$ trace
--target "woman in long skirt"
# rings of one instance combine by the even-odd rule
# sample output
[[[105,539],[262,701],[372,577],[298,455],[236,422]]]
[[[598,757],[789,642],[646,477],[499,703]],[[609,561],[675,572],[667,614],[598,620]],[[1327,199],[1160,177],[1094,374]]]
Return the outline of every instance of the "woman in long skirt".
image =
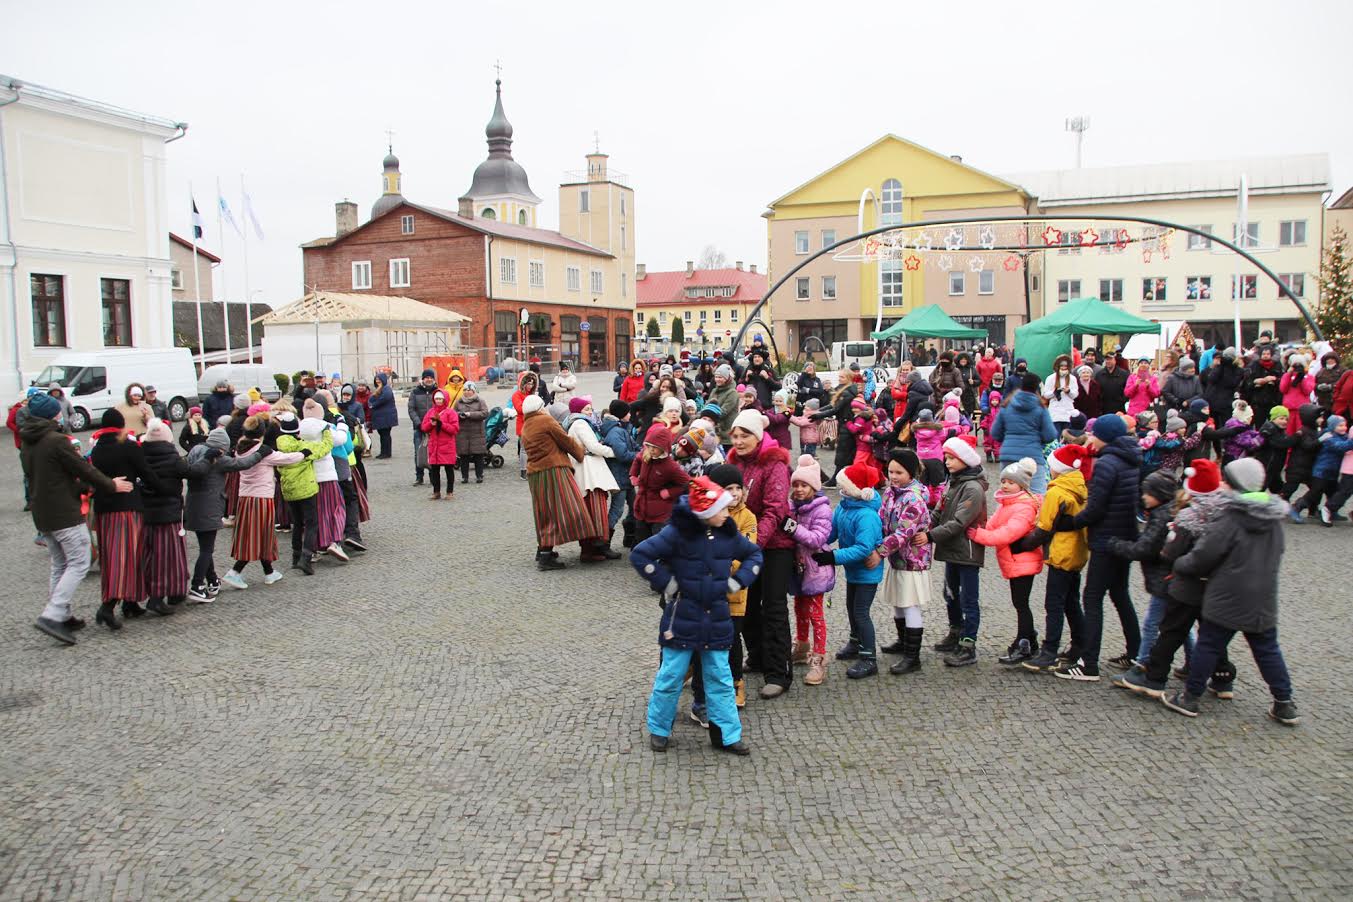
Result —
[[[312,459],[314,472],[318,485],[316,500],[317,521],[316,550],[346,563],[350,559],[342,545],[345,533],[346,507],[331,454]],[[337,423],[330,425],[320,418],[311,415],[312,402],[307,402],[307,417],[300,422],[299,436],[302,441],[319,440],[325,428],[333,430],[333,445],[336,452],[347,446],[349,440],[346,423],[340,418]],[[318,403],[313,403],[315,409],[320,409]]]
[[[586,457],[574,465],[574,475],[584,499],[591,523],[599,529],[585,544],[582,561],[596,561],[621,558],[621,554],[610,548],[609,521],[610,493],[619,491],[619,487],[606,461],[614,456],[614,449],[600,441],[594,407],[590,396],[573,396],[569,402],[570,415],[566,433],[584,447]]]
[[[594,522],[575,480],[572,461],[584,459],[585,453],[581,444],[569,436],[555,419],[544,411],[544,403],[537,393],[522,401],[523,414],[522,444],[527,458],[527,478],[531,495],[538,547],[536,557],[537,568],[543,570],[562,569],[565,565],[559,561],[554,546],[576,541],[581,542],[603,534],[606,520],[599,525]]]
[[[236,589],[248,589],[242,574],[249,561],[259,561],[263,570],[265,584],[270,585],[282,579],[282,573],[273,569],[272,564],[278,556],[275,522],[274,474],[277,467],[298,463],[305,458],[302,453],[273,451],[262,458],[256,466],[240,473],[238,509],[231,550],[234,565],[222,578],[222,583]],[[244,432],[237,446],[236,456],[248,455],[262,442],[272,423],[267,414],[249,416],[245,423]]]
[[[172,605],[179,605],[186,599],[189,581],[185,535],[180,522],[167,523],[145,523],[142,541],[145,593],[148,599],[147,607],[153,610],[163,599]]]

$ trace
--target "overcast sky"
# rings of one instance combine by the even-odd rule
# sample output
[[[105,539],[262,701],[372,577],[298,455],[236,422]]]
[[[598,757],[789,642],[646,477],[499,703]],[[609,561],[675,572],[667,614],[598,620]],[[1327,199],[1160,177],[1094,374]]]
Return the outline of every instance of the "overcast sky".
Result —
[[[255,300],[279,305],[302,294],[300,242],[334,232],[333,203],[346,197],[359,203],[363,222],[379,192],[387,128],[393,129],[406,198],[453,209],[486,152],[483,130],[493,108],[494,59],[502,60],[505,107],[515,130],[514,152],[543,201],[542,225],[557,226],[557,186],[566,171],[582,169],[594,134],[636,191],[638,260],[653,270],[680,268],[711,242],[733,259],[765,264],[767,203],[889,131],[994,173],[1073,166],[1075,140],[1063,130],[1068,115],[1091,115],[1084,153],[1086,166],[1328,151],[1336,196],[1353,181],[1353,120],[1347,114],[1353,5],[1339,0],[1094,3],[646,3],[578,4],[550,2],[398,3],[139,0],[129,3],[0,0],[0,72],[120,106],[190,123],[188,137],[168,147],[172,227],[188,235],[188,181],[205,215],[213,212],[217,178],[237,213],[243,173],[267,238],[248,249]],[[244,300],[239,240],[229,233],[222,250],[211,216],[207,245],[227,258],[232,299]]]

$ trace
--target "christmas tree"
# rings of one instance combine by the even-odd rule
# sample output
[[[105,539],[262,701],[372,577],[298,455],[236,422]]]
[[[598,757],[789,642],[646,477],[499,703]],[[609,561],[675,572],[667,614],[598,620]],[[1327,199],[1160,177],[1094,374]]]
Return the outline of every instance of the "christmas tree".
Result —
[[[674,317],[671,328],[671,342],[678,346],[684,343],[684,327],[682,319]]]
[[[1347,236],[1342,227],[1335,225],[1323,254],[1319,280],[1320,288],[1320,301],[1316,316],[1317,321],[1326,338],[1347,362],[1353,351],[1353,274],[1350,270],[1350,261],[1347,244]]]

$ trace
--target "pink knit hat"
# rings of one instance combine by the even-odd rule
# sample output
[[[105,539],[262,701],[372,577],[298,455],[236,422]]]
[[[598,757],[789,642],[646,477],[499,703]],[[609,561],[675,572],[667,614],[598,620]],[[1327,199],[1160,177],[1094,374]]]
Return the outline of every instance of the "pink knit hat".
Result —
[[[820,465],[813,455],[803,454],[798,458],[797,467],[791,474],[791,482],[802,482],[810,486],[816,491],[821,491],[822,485],[822,477]]]
[[[247,409],[247,415],[252,416],[271,411],[271,405],[266,402],[261,401],[250,405]]]

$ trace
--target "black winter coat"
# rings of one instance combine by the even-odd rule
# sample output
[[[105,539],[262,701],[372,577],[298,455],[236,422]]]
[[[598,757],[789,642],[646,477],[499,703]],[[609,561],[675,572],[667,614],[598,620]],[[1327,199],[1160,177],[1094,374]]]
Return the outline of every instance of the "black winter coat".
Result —
[[[1266,418],[1271,407],[1281,404],[1280,380],[1283,373],[1279,365],[1275,364],[1271,369],[1262,368],[1260,361],[1256,360],[1245,371],[1242,393],[1256,413]],[[1274,381],[1262,386],[1255,386],[1253,380],[1269,376],[1279,377]]]
[[[834,417],[838,420],[838,431],[834,461],[834,465],[838,470],[844,466],[848,466],[853,462],[856,451],[856,438],[845,426],[852,418],[852,401],[860,395],[858,389],[853,383],[847,386],[834,389],[830,406],[823,405],[814,418],[819,420]]]
[[[227,390],[222,391],[213,391],[202,401],[203,417],[209,428],[216,428],[220,416],[229,416],[234,411],[233,395]]]
[[[1116,556],[1140,562],[1146,588],[1151,595],[1163,598],[1168,596],[1167,579],[1171,570],[1170,564],[1160,558],[1160,553],[1166,541],[1172,516],[1171,503],[1163,503],[1146,512],[1147,518],[1142,531],[1135,541],[1115,537],[1109,540],[1109,550]]]
[[[1222,627],[1248,633],[1274,629],[1278,622],[1278,572],[1285,546],[1283,522],[1289,508],[1282,499],[1266,495],[1258,496],[1228,495],[1216,520],[1190,552],[1176,561],[1174,566],[1177,573],[1207,579],[1201,613],[1202,619]]]
[[[1133,540],[1137,537],[1136,511],[1139,497],[1141,456],[1135,435],[1119,436],[1099,451],[1094,464],[1086,506],[1073,519],[1075,529],[1088,528],[1089,547],[1093,551],[1107,551],[1111,537]]]
[[[1202,373],[1201,378],[1204,389],[1203,396],[1207,401],[1215,422],[1224,423],[1232,416],[1235,397],[1244,385],[1246,372],[1240,367],[1221,358],[1222,362],[1218,366],[1210,367]]]
[[[1126,410],[1126,386],[1129,375],[1124,367],[1116,365],[1111,373],[1107,368],[1103,368],[1094,374],[1093,381],[1100,387],[1100,402],[1101,412],[1106,413],[1122,412]]]
[[[1287,461],[1289,450],[1296,446],[1300,438],[1300,434],[1288,435],[1285,428],[1279,426],[1270,420],[1265,422],[1259,429],[1263,442],[1252,455],[1264,465],[1266,470],[1266,483],[1272,490],[1281,485],[1284,467]]]
[[[147,466],[167,485],[172,484],[175,491],[165,492],[150,484],[142,485],[142,498],[144,513],[144,521],[148,524],[167,524],[180,522],[183,510],[182,479],[188,476],[200,477],[205,474],[210,462],[203,460],[191,467],[170,442],[146,442],[141,447]]]
[[[801,373],[798,377],[796,385],[796,404],[801,408],[809,400],[815,398],[821,403],[825,400],[826,394],[820,378],[815,375],[809,375]]]
[[[1319,409],[1313,403],[1301,406],[1297,413],[1303,426],[1296,435],[1296,443],[1288,457],[1286,469],[1286,481],[1291,482],[1303,482],[1310,479],[1321,446],[1319,440],[1320,430],[1317,424]]]
[[[104,513],[143,510],[142,486],[149,486],[160,492],[171,493],[178,486],[176,481],[163,479],[148,467],[141,445],[132,439],[119,440],[112,431],[98,436],[90,456],[90,462],[101,472],[110,477],[122,476],[134,482],[136,486],[130,493],[121,493],[96,489],[93,500],[94,513]]]

